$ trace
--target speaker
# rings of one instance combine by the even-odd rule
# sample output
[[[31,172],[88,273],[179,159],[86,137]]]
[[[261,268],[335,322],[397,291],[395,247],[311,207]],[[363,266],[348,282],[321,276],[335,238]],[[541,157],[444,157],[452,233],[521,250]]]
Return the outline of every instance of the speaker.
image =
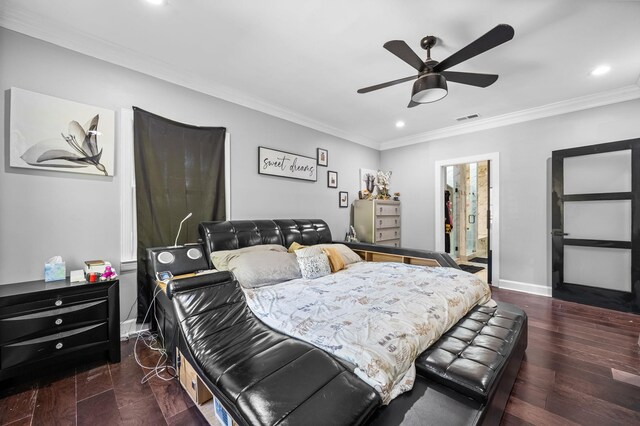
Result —
[[[167,251],[163,251],[158,254],[157,258],[159,263],[164,264],[171,264],[175,260],[175,256],[171,252]]]
[[[188,257],[193,260],[196,260],[200,259],[203,255],[202,249],[200,248],[189,248],[191,249],[187,250],[187,257]]]
[[[147,249],[148,258],[149,274],[154,277],[157,272],[170,271],[174,276],[210,269],[210,266],[207,258],[204,254],[204,247],[200,244],[191,245],[176,247],[159,247]]]

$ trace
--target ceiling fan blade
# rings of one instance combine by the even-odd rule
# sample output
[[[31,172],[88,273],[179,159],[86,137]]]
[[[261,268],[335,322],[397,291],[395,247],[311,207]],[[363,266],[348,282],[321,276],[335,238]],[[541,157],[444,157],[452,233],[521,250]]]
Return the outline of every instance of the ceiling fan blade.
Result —
[[[383,47],[408,64],[417,70],[421,72],[426,68],[425,64],[415,52],[409,47],[405,41],[399,40],[392,40],[394,41],[389,41],[384,44]]]
[[[494,83],[498,78],[500,76],[493,74],[485,74],[475,73],[459,72],[445,71],[440,73],[442,75],[449,81],[458,83],[480,87],[487,87]]]
[[[472,58],[512,39],[515,33],[513,28],[509,25],[505,24],[500,24],[479,38],[441,62],[434,67],[434,72],[441,72],[462,62]]]
[[[412,108],[416,106],[420,105],[420,103],[415,102],[412,100],[411,99],[407,107],[410,108]]]
[[[412,76],[399,79],[379,84],[372,86],[359,89],[356,93],[367,93],[376,90],[388,87],[408,81],[413,80],[419,77],[419,75],[414,75],[416,76]]]

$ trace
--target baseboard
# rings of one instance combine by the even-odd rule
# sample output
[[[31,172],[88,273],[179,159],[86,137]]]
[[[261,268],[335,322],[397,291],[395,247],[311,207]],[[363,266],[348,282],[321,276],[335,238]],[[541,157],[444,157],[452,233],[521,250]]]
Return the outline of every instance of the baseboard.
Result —
[[[553,296],[551,287],[535,284],[514,281],[508,280],[499,280],[499,288],[504,289],[516,291],[549,297]]]
[[[120,323],[120,334],[121,338],[127,338],[133,335],[135,335],[143,331],[148,331],[148,323],[138,325],[135,319],[130,319]]]

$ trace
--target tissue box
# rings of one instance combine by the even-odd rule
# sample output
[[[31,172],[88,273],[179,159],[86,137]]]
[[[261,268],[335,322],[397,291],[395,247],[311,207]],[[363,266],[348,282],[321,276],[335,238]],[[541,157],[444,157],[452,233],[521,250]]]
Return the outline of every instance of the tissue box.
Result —
[[[44,271],[44,281],[47,282],[62,280],[64,280],[66,275],[66,271],[65,262],[50,263],[46,263]]]

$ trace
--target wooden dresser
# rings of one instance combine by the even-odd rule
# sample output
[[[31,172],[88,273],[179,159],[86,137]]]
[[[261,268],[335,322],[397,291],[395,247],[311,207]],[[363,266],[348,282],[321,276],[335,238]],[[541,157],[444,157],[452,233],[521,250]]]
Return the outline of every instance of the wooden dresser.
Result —
[[[401,228],[400,216],[401,210],[400,201],[386,200],[356,200],[354,203],[354,226],[358,239],[363,242],[395,247],[401,247]]]

